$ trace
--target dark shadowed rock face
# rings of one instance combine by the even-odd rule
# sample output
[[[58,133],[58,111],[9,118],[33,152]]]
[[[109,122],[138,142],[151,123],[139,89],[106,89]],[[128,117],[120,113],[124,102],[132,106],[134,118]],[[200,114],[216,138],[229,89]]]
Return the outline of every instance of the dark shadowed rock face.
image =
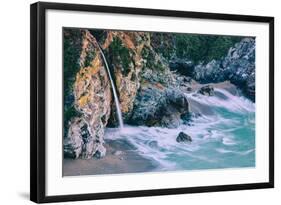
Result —
[[[131,119],[129,123],[136,125],[159,126],[168,127],[170,128],[179,126],[182,120],[182,115],[189,112],[189,104],[184,94],[179,90],[174,90],[166,88],[162,90],[149,85],[148,87],[142,89],[139,93],[137,97],[135,103],[135,107]]]
[[[190,61],[183,59],[173,58],[175,59],[170,60],[169,64],[170,68],[172,71],[176,71],[178,73],[182,75],[188,76],[192,76],[193,75],[194,67],[194,63],[191,61]]]
[[[71,120],[69,129],[68,130],[68,136],[64,141],[64,156],[68,158],[76,158],[80,157],[88,159],[94,156],[96,156],[99,158],[105,156],[106,150],[104,147],[103,133],[103,129],[99,128],[95,128],[91,126],[90,125],[88,121],[84,118],[80,118],[76,117]]]
[[[177,142],[180,143],[187,143],[190,142],[188,143],[192,142],[192,138],[190,136],[183,132],[180,132],[176,139]]]
[[[194,76],[193,74],[194,79],[202,83],[211,83],[221,82],[227,80],[234,84],[242,90],[247,97],[254,101],[255,99],[255,40],[252,38],[244,38],[243,40],[235,45],[235,47],[229,49],[229,51],[226,57],[220,60],[214,60],[205,65],[200,64],[194,67]]]
[[[179,83],[176,78],[176,75],[171,72],[168,63],[162,56],[157,54],[151,46],[146,45],[142,51],[142,56],[144,63],[143,68],[140,74],[140,87],[135,98],[132,112],[130,114],[131,117],[125,123],[136,125],[157,126],[167,127],[171,128],[179,126],[182,120],[182,116],[187,113],[189,113],[189,104],[183,92],[179,88]]]

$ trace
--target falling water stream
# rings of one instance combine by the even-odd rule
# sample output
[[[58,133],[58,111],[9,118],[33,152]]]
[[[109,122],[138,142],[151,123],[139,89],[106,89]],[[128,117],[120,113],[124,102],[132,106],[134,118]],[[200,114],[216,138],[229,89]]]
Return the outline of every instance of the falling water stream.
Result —
[[[116,107],[117,115],[120,129],[122,130],[124,126],[123,119],[122,120],[122,115],[120,107],[120,105],[116,90],[112,77],[110,72],[109,67],[107,63],[106,59],[101,47],[100,46],[98,42],[97,45],[98,43],[98,47],[101,53],[103,60],[105,64],[108,75],[110,80],[113,93]]]
[[[222,89],[215,89],[215,96],[205,96],[194,93],[186,93],[188,99],[193,101],[198,104],[208,106],[208,110],[212,110],[213,114],[203,114],[199,117],[193,119],[191,125],[187,125],[183,124],[177,128],[172,129],[157,127],[133,126],[126,125],[124,128],[120,106],[115,86],[104,54],[100,45],[98,45],[110,80],[114,97],[119,125],[119,130],[124,130],[121,132],[117,132],[116,128],[106,128],[105,138],[108,140],[120,141],[123,145],[126,142],[134,146],[139,154],[157,164],[156,170],[189,170],[218,168],[255,167],[255,104],[251,102],[242,96],[233,95],[227,91]],[[192,143],[188,144],[181,144],[176,142],[177,134],[182,131],[192,135]]]

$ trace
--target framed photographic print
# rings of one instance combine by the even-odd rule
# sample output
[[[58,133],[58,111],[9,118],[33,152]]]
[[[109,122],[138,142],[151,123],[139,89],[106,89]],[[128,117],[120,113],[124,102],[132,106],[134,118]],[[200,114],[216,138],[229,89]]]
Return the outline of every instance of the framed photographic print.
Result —
[[[102,6],[38,2],[31,5],[31,180],[31,200],[38,203],[128,197],[267,188],[274,188],[274,17],[238,15]]]

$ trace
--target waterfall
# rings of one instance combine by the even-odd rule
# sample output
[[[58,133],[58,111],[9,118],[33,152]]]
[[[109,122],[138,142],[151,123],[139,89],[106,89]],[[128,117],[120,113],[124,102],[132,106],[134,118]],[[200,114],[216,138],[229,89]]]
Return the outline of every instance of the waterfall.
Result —
[[[113,93],[116,107],[118,120],[120,129],[122,130],[124,126],[123,122],[122,115],[120,107],[120,105],[116,90],[112,77],[110,72],[109,67],[107,63],[106,59],[101,47],[100,46],[98,42],[97,43],[98,47],[101,53],[103,60],[105,64],[108,75],[110,80]]]

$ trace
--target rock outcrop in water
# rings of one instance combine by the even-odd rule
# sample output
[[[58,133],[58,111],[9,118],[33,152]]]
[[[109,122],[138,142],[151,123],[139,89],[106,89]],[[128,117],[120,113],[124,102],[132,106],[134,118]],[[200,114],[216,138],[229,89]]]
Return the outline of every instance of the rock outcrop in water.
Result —
[[[192,138],[190,136],[183,132],[180,132],[177,137],[176,140],[178,143],[185,143],[190,142],[188,143],[192,142]]]
[[[235,47],[229,49],[229,51],[226,57],[220,60],[213,60],[206,65],[200,64],[195,66],[193,75],[194,79],[202,83],[209,83],[222,82],[228,80],[234,84],[242,90],[246,96],[255,102],[255,40],[252,38],[244,38],[243,40],[235,45]]]
[[[154,85],[149,85],[141,88],[140,94],[136,97],[135,107],[133,111],[130,123],[136,125],[159,126],[171,128],[179,126],[184,116],[190,112],[189,104],[184,94],[179,89],[173,90],[170,88],[159,88]]]
[[[235,44],[235,46],[231,47],[228,52],[227,55],[217,60],[212,60],[206,63],[200,63],[197,65],[191,60],[185,59],[181,59],[176,57],[169,60],[169,65],[171,70],[175,71],[181,75],[192,77],[192,78],[201,83],[216,83],[225,81],[229,81],[234,84],[243,91],[244,94],[253,101],[255,101],[255,38],[243,38],[240,42]]]
[[[182,116],[189,112],[189,104],[184,94],[178,87],[178,83],[174,74],[170,70],[168,63],[164,58],[156,53],[153,48],[149,45],[144,48],[142,53],[142,57],[144,60],[144,65],[145,69],[142,70],[140,77],[141,78],[140,85],[137,96],[134,103],[134,108],[131,114],[131,117],[128,123],[136,125],[159,126],[168,127],[170,128],[179,126],[182,119]]]
[[[214,90],[213,86],[209,85],[205,85],[207,86],[202,86],[198,91],[198,93],[203,94],[201,95],[214,96]]]

